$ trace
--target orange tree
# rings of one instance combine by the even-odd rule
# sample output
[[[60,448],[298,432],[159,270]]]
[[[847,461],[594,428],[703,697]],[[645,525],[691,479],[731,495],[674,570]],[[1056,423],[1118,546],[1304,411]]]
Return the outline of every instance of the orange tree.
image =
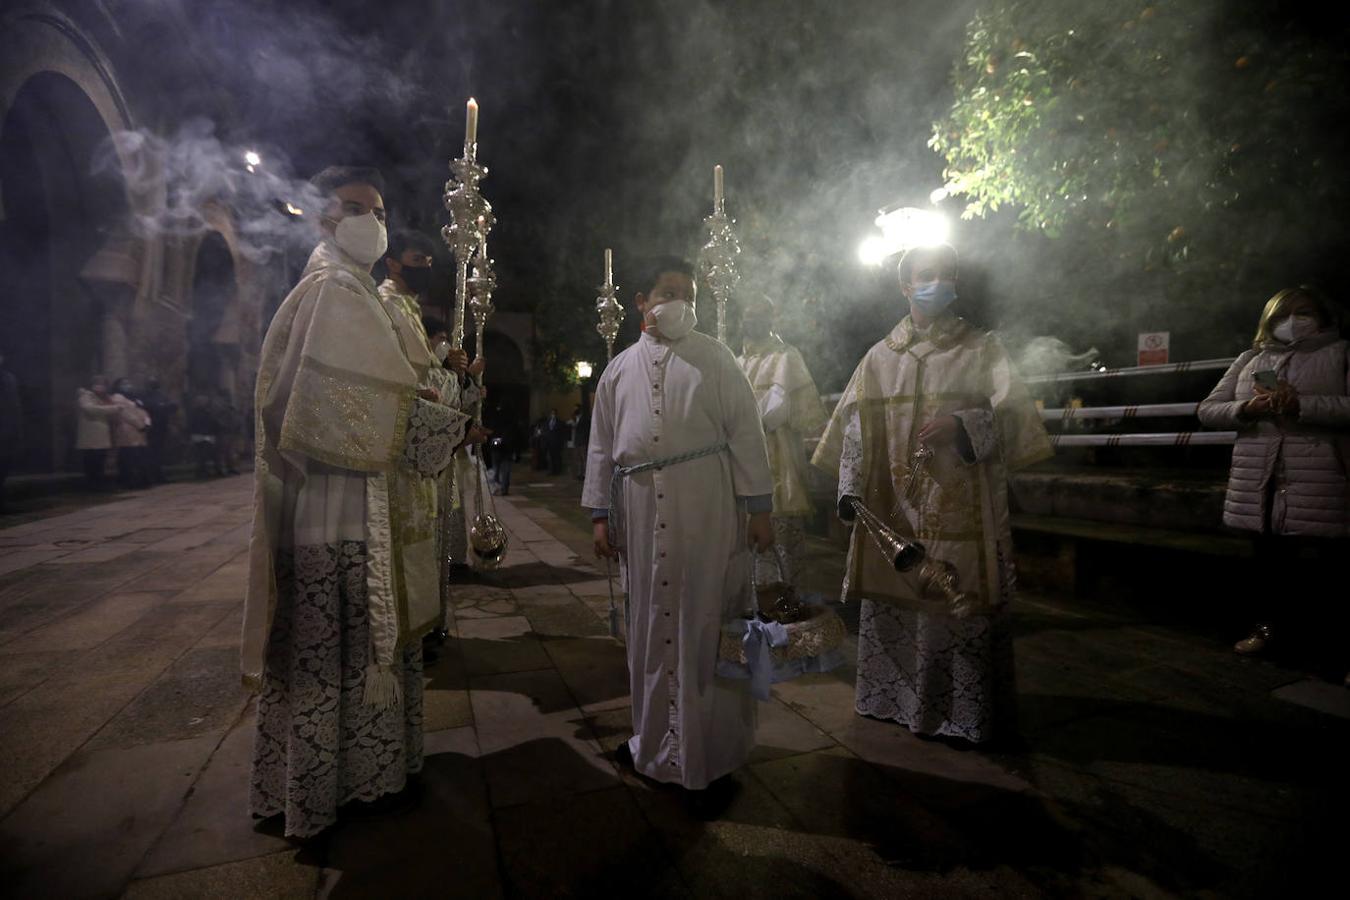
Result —
[[[934,125],[930,145],[944,158],[949,189],[964,205],[965,218],[983,218],[1001,209],[1015,211],[1019,227],[1105,260],[1123,272],[1162,275],[1172,296],[1271,291],[1283,283],[1329,273],[1335,247],[1344,242],[1348,182],[1342,168],[1349,157],[1345,29],[1293,4],[1251,4],[1193,0],[1117,0],[1109,3],[1003,0],[978,13],[967,27],[963,51],[953,70],[955,99],[946,115]]]

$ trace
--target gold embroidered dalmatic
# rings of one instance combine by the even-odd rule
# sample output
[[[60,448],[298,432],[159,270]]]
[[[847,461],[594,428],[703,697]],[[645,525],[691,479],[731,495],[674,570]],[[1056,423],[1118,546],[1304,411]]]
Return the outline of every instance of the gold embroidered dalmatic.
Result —
[[[442,608],[442,572],[438,530],[440,512],[451,503],[453,475],[424,476],[405,466],[395,470],[390,481],[391,521],[394,541],[403,548],[396,561],[396,583],[402,602],[416,609],[435,607],[438,614],[425,630],[443,625],[445,612]],[[393,322],[409,364],[417,374],[419,387],[435,389],[443,406],[452,407],[454,398],[448,395],[447,388],[453,377],[433,354],[417,298],[399,290],[392,280],[386,279],[378,287],[378,295]],[[467,417],[457,414],[456,418],[467,425]],[[454,473],[452,463],[444,471]]]
[[[886,338],[871,348],[855,371],[836,408],[811,462],[837,476],[847,428],[857,419],[862,450],[860,497],[865,505],[899,533],[923,543],[930,557],[953,564],[972,612],[987,612],[998,606],[1003,596],[996,546],[1011,541],[1006,482],[1008,472],[1052,456],[1051,444],[1034,406],[998,340],[955,317],[940,319],[922,336],[907,315]],[[846,567],[844,598],[878,600],[931,611],[952,612],[923,595],[916,570],[898,574],[859,525],[853,530]],[[937,448],[911,499],[902,500],[919,430],[930,421],[952,413],[963,420],[975,446],[974,462],[963,460],[954,446]]]
[[[767,340],[747,345],[744,353],[738,360],[761,406],[772,389],[777,387],[783,392],[788,409],[785,424],[765,433],[770,466],[774,477],[773,516],[805,516],[812,513],[804,439],[814,433],[826,420],[826,412],[813,379],[799,351],[772,334]]]
[[[367,587],[373,655],[383,674],[391,677],[398,651],[433,624],[440,603],[399,588],[409,560],[417,558],[417,532],[406,528],[400,479],[408,464],[404,452],[419,379],[368,273],[330,242],[324,241],[314,251],[301,279],[274,316],[262,348],[256,390],[255,518],[250,546],[250,574],[245,606],[241,659],[245,683],[259,685],[276,602],[274,558],[278,547],[291,542],[282,532],[288,507],[305,488],[306,472],[319,465],[364,481]],[[449,441],[449,435],[439,431],[428,445]],[[413,555],[405,554],[412,539]]]

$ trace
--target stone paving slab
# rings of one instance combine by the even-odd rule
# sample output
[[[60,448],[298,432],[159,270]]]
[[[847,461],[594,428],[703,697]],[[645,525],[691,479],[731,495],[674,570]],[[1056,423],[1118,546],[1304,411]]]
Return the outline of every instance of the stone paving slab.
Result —
[[[1264,661],[1238,660],[1211,638],[1141,618],[1130,610],[1029,593],[1015,607],[1022,749],[959,749],[853,713],[853,667],[780,684],[759,711],[758,748],[736,778],[741,791],[717,822],[693,819],[679,792],[616,769],[610,753],[630,732],[625,650],[607,636],[608,580],[590,555],[589,526],[567,479],[498,502],[513,543],[500,571],[456,578],[452,636],[427,672],[424,790],[418,809],[383,819],[344,822],[300,848],[254,827],[245,805],[252,739],[252,706],[236,678],[240,612],[251,511],[250,481],[243,478],[165,487],[0,531],[0,847],[0,895],[55,884],[71,896],[192,897],[552,896],[809,897],[1288,895],[1335,861],[1347,727],[1338,687]],[[812,539],[806,590],[835,593],[843,561],[838,548]],[[839,609],[856,631],[857,606]]]
[[[117,894],[130,878],[142,858],[169,823],[196,776],[219,741],[213,737],[86,752],[74,755],[0,825],[0,840],[6,848],[0,879],[15,896],[102,897]]]
[[[593,738],[584,716],[580,713],[558,674],[552,669],[475,678],[470,683],[474,720],[494,809],[606,788],[617,783],[616,773]]]
[[[196,900],[238,900],[242,898],[274,898],[278,900],[306,900],[315,896],[319,888],[320,871],[316,866],[297,860],[294,850],[251,859],[156,877],[139,878],[131,882],[123,896],[124,900],[182,900],[187,897]]]
[[[168,826],[137,869],[137,878],[147,878],[275,854],[291,848],[287,840],[255,829],[249,815],[222,815],[223,811],[237,807],[247,795],[254,737],[254,716],[240,716],[214,750],[207,764],[190,787],[185,800]]]

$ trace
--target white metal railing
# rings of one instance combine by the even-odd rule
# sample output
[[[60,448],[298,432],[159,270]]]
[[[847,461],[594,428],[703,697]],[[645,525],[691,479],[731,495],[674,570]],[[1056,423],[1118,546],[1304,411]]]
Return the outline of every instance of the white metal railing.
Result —
[[[1077,419],[1113,419],[1188,416],[1196,415],[1199,403],[1172,403],[1128,406],[1080,407],[1053,408],[1040,410],[1040,416],[1045,421],[1065,421]]]
[[[1054,434],[1049,437],[1056,448],[1121,447],[1222,446],[1234,444],[1238,435],[1235,431],[1186,431],[1180,432],[1108,434]],[[1072,407],[1041,409],[1038,414],[1044,422],[1067,422],[1077,420],[1104,420],[1196,416],[1200,403],[1187,402],[1090,407]],[[1104,379],[1141,375],[1174,374],[1197,371],[1225,370],[1233,363],[1234,357],[1146,366],[1034,376],[1023,379],[1026,384],[1041,384]],[[826,403],[837,404],[843,393],[835,393],[821,397]]]
[[[1041,375],[1036,375],[1023,378],[1025,384],[1038,384],[1105,379],[1118,377],[1161,374],[1178,374],[1193,371],[1225,370],[1234,362],[1235,358],[1216,359],[1142,366]]]
[[[1141,433],[1107,435],[1103,434],[1062,434],[1049,436],[1054,447],[1125,447],[1231,445],[1235,443],[1238,433],[1234,431],[1212,432]]]

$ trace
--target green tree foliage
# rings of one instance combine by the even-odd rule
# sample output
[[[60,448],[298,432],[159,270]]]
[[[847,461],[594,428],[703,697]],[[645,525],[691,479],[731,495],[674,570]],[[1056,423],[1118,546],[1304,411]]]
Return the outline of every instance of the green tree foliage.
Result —
[[[953,76],[956,97],[947,116],[935,124],[930,145],[944,157],[951,192],[965,199],[964,217],[982,217],[1007,205],[1017,209],[1021,228],[1050,236],[1108,243],[1117,260],[1134,270],[1166,268],[1210,281],[1233,283],[1255,259],[1268,263],[1305,250],[1326,221],[1340,222],[1347,198],[1347,180],[1339,168],[1346,157],[1345,49],[1251,4],[1163,0],[1082,2],[999,2],[972,19]]]

